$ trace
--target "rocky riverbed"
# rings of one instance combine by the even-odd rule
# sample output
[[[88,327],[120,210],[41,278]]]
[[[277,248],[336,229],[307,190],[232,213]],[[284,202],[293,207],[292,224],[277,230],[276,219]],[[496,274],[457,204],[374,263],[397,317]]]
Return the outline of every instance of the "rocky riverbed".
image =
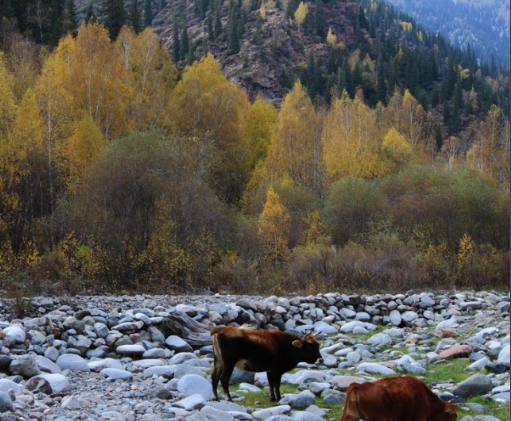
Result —
[[[458,419],[481,421],[509,420],[510,370],[509,294],[496,292],[410,293],[393,295],[349,295],[334,293],[306,296],[278,297],[259,297],[220,295],[188,296],[142,296],[34,298],[34,311],[22,319],[13,319],[9,300],[0,300],[0,420],[148,420],[225,421],[243,420],[296,421],[338,420],[349,383],[367,381],[387,375],[409,374],[423,378],[443,399],[459,402]],[[212,365],[211,345],[207,343],[207,332],[212,326],[225,324],[285,330],[299,335],[313,331],[321,343],[323,360],[312,366],[303,364],[283,376],[283,391],[287,392],[278,404],[270,404],[266,375],[237,372],[233,375],[235,403],[213,402],[209,376]],[[198,329],[194,332],[179,329],[176,320]]]

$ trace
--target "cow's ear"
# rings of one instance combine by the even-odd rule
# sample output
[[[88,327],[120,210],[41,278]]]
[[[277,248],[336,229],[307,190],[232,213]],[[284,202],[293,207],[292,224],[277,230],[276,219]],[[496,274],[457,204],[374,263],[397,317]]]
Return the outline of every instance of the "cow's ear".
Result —
[[[446,404],[445,411],[446,412],[452,414],[456,414],[457,404],[449,402]]]
[[[312,344],[316,342],[315,337],[313,334],[309,334],[304,337],[304,339],[305,341]]]
[[[298,348],[302,348],[303,344],[303,340],[296,340],[292,342],[292,344],[293,346]]]

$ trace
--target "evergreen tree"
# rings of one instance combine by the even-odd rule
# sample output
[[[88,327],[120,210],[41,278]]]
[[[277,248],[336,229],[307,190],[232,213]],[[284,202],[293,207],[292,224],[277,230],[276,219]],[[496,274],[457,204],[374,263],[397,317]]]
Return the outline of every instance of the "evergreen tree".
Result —
[[[161,11],[162,10],[165,8],[167,3],[166,0],[160,0],[159,10]]]
[[[181,34],[181,36],[180,50],[179,55],[181,60],[187,59],[186,58],[190,48],[189,44],[189,40],[186,22]]]
[[[315,0],[314,19],[314,31],[322,40],[326,39],[327,32],[326,25],[322,8],[322,4],[321,0]]]
[[[215,39],[215,36],[213,28],[212,16],[212,12],[211,12],[209,13],[208,14],[207,22],[208,34],[208,38],[211,42],[212,41]]]
[[[181,46],[180,48],[179,29],[177,23],[177,22],[174,23],[173,34],[173,59],[175,63],[178,63],[181,57],[180,58],[180,54]]]
[[[153,16],[152,5],[152,0],[145,0],[144,9],[144,27],[148,27],[152,25]],[[161,4],[161,8],[165,7]]]
[[[89,4],[84,20],[86,24],[92,23],[96,23],[97,22],[97,18],[95,14],[93,5],[92,0]]]
[[[144,26],[147,27],[152,25],[153,23],[153,7],[152,0],[145,0],[144,7]],[[162,6],[160,5],[162,9],[165,5]]]
[[[129,15],[129,23],[132,28],[134,32],[138,34],[142,29],[140,12],[138,6],[138,1],[136,0],[132,0],[132,4]]]
[[[217,38],[221,35],[222,31],[221,12],[221,4],[220,0],[217,0],[216,6],[215,9],[216,9],[215,18],[214,32],[215,38]]]
[[[123,0],[106,0],[106,13],[105,26],[109,31],[111,39],[116,39],[122,27],[126,24],[127,20],[126,12]]]
[[[76,11],[74,1],[72,0],[68,0],[66,4],[66,8],[64,13],[63,26],[63,30],[64,34],[69,33],[75,34],[77,29]]]
[[[382,55],[380,54],[378,58],[377,67],[377,79],[376,96],[376,100],[383,104],[387,104],[387,89],[385,81]]]
[[[230,55],[237,54],[240,48],[239,41],[238,26],[236,8],[234,2],[231,0],[228,17],[226,29],[227,35],[227,54]]]

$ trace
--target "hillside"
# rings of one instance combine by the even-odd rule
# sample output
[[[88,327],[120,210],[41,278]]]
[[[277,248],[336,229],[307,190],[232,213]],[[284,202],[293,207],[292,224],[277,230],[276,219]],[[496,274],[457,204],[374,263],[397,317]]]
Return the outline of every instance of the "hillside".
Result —
[[[427,1],[415,0],[387,0],[400,10],[409,14],[431,31],[438,32],[448,39],[455,46],[466,48],[470,44],[479,59],[483,62],[490,63],[494,55],[496,65],[509,68],[510,58],[510,4],[508,0],[431,0]]]

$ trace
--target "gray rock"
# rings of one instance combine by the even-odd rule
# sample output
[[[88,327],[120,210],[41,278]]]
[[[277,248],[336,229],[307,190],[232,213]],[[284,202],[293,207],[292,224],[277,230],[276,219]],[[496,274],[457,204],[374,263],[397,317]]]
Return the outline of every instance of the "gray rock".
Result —
[[[333,388],[343,391],[346,391],[348,388],[352,383],[356,383],[360,384],[366,382],[366,380],[360,377],[343,375],[338,375],[333,377],[330,383]]]
[[[11,399],[7,393],[3,392],[0,391],[0,413],[4,413],[8,411],[14,411],[14,407]]]
[[[418,318],[418,314],[416,312],[412,311],[406,311],[401,316],[403,321],[409,323],[413,321]]]
[[[19,375],[26,379],[37,375],[40,373],[40,369],[34,359],[29,355],[24,355],[19,357],[12,361],[9,367],[9,370],[12,375]]]
[[[42,372],[53,373],[60,373],[61,371],[60,367],[48,358],[39,355],[35,357],[35,360],[39,368]]]
[[[276,415],[280,415],[289,412],[292,408],[288,405],[280,405],[274,407],[263,409],[257,410],[252,413],[252,415],[255,419],[259,419],[264,420]]]
[[[390,312],[389,317],[391,322],[394,326],[398,326],[401,324],[402,320],[401,314],[397,309],[396,311],[395,309]]]
[[[12,362],[12,358],[10,356],[6,355],[0,355],[0,371],[6,371],[11,363]],[[1,345],[0,348],[1,350]]]
[[[187,421],[233,421],[236,419],[227,412],[214,408],[210,406],[204,406],[199,412],[187,418]]]
[[[107,358],[99,360],[96,361],[92,361],[88,363],[87,364],[91,371],[98,372],[99,372],[105,368],[112,368],[122,370],[124,369],[123,365],[118,360],[111,358]]]
[[[373,374],[390,375],[394,375],[395,371],[387,367],[377,363],[362,363],[357,366],[357,371],[361,371]]]
[[[54,362],[58,359],[59,355],[59,352],[55,347],[51,346],[47,348],[43,356]]]
[[[233,371],[233,373],[230,379],[229,384],[249,383],[253,384],[255,379],[255,374],[249,372],[243,371],[235,367]]]
[[[314,394],[307,390],[305,390],[298,394],[289,394],[285,396],[279,401],[279,405],[288,405],[292,407],[290,408],[297,409],[305,409],[315,403]]]
[[[69,388],[69,382],[65,376],[61,374],[42,373],[37,376],[30,379],[30,381],[36,381],[39,379],[43,379],[47,381],[50,385],[53,393],[61,393],[66,392]]]
[[[501,351],[499,353],[497,359],[497,363],[502,364],[508,367],[509,369],[510,365],[510,346],[508,343],[507,345],[503,347]]]
[[[24,342],[26,338],[26,334],[24,329],[22,327],[16,326],[9,326],[2,330],[2,332],[5,336],[3,340],[9,345],[20,344]]]
[[[453,393],[458,396],[465,398],[475,395],[477,396],[482,395],[488,392],[493,389],[493,385],[491,379],[484,375],[479,373],[472,376],[460,383],[458,385],[454,390]]]
[[[202,396],[206,402],[212,399],[212,387],[210,382],[204,378],[198,375],[190,374],[180,378],[177,387],[178,391],[186,396],[190,396],[198,394]]]
[[[184,352],[192,352],[193,350],[191,346],[185,341],[179,337],[175,335],[170,335],[172,336],[167,337],[165,341],[166,346],[170,349],[176,351],[177,353]]]
[[[303,411],[300,411],[293,413],[292,419],[296,421],[323,421],[322,417],[309,412]]]
[[[377,346],[381,346],[390,345],[393,343],[392,339],[388,334],[384,333],[378,333],[373,336],[367,341],[370,345]]]
[[[136,344],[132,345],[128,344],[127,345],[123,345],[116,347],[116,352],[123,355],[130,356],[141,356],[146,350],[143,345]]]
[[[77,355],[71,354],[63,354],[57,359],[56,363],[62,371],[67,369],[71,371],[90,372],[90,368],[88,366],[86,361],[81,357]]]
[[[81,404],[76,397],[72,396],[67,396],[62,399],[61,404],[61,408],[73,410],[77,410],[82,409],[82,405]]]
[[[105,369],[101,370],[100,375],[109,379],[118,380],[130,380],[133,378],[133,374],[125,370],[122,370],[114,368],[103,368]]]
[[[172,406],[185,409],[185,410],[189,411],[202,408],[205,404],[205,401],[202,395],[198,394],[196,394],[186,398],[173,403],[172,402]]]
[[[21,387],[16,383],[11,380],[7,379],[0,379],[0,392],[8,393],[11,389],[16,397],[18,395],[21,393]]]

